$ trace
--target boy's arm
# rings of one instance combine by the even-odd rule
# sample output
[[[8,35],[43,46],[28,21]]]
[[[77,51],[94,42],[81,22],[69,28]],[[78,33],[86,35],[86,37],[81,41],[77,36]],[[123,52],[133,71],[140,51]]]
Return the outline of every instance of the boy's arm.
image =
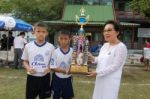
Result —
[[[35,69],[31,68],[30,69],[29,62],[26,60],[24,60],[23,63],[25,70],[26,68],[27,73],[31,74],[35,74],[36,73]]]
[[[56,52],[54,51],[51,58],[50,63],[50,69],[55,72],[66,74],[68,73],[68,71],[64,69],[59,67],[57,64],[57,56],[58,56]]]
[[[24,68],[25,68],[28,74],[32,74],[36,73],[35,69],[31,68],[29,65],[28,57],[28,53],[27,49],[28,49],[26,45],[21,58],[23,61]]]
[[[45,74],[50,73],[51,70],[50,65],[51,60],[52,56],[52,52],[53,54],[55,50],[55,48],[52,44],[52,49],[51,47],[52,50],[50,54],[51,54],[50,58],[51,57],[49,61],[49,64],[48,69],[47,67],[44,71]]]
[[[65,69],[61,68],[58,66],[57,65],[56,58],[54,57],[52,57],[50,63],[50,69],[55,72],[64,73],[62,74],[67,74],[69,72]]]
[[[64,69],[57,67],[59,68],[51,68],[52,71],[65,74],[68,74],[68,71]]]
[[[27,72],[28,72],[28,71],[30,67],[29,66],[29,62],[26,60],[24,60],[23,63],[23,65]]]

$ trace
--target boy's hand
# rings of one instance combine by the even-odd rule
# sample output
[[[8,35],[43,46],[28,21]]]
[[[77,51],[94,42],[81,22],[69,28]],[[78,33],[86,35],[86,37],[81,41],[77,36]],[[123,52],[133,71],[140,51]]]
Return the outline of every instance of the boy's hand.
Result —
[[[32,68],[28,68],[27,71],[29,74],[35,74],[36,72],[36,70]]]
[[[75,52],[73,52],[72,55],[73,58],[76,58],[77,57],[77,53]]]
[[[66,70],[65,74],[71,74],[70,70]]]
[[[66,70],[66,74],[71,74],[71,66],[67,69]]]
[[[50,73],[50,68],[47,68],[44,70],[44,74],[46,74]]]

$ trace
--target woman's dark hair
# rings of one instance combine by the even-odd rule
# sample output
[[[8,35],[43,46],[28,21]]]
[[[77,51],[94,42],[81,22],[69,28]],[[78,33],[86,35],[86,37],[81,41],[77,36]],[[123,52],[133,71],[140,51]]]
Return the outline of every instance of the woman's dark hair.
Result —
[[[114,30],[120,33],[121,32],[120,25],[117,21],[110,20],[105,23],[104,27],[109,24],[112,24],[114,28]]]
[[[71,37],[71,35],[69,31],[67,30],[60,30],[58,34],[61,35],[66,35],[70,37]]]

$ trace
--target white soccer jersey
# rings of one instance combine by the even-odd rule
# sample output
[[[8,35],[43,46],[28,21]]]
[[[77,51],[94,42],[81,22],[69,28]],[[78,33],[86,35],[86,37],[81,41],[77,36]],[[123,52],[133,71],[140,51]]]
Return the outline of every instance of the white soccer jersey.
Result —
[[[72,57],[73,49],[71,48],[69,48],[68,52],[64,53],[66,52],[62,52],[64,51],[60,48],[57,48],[54,52],[51,59],[50,64],[50,68],[56,68],[60,67],[61,68],[66,69],[66,71],[70,68],[72,61]],[[57,73],[56,71],[56,75],[60,78],[67,78],[71,76],[71,75],[61,73]]]
[[[25,47],[24,51],[23,52],[22,59],[25,60],[29,61],[29,65],[30,67],[35,69],[36,70],[36,74],[31,74],[34,76],[44,76],[45,74],[44,75],[44,70],[50,66],[49,62],[51,57],[54,50],[55,49],[53,45],[47,42],[43,43],[45,44],[39,45],[34,41],[35,42],[28,43]]]

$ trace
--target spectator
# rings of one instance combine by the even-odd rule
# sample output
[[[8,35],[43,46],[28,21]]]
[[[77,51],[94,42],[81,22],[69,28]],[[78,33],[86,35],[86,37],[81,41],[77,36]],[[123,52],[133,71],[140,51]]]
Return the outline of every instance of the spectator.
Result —
[[[15,37],[14,42],[14,65],[16,69],[21,69],[22,67],[22,63],[21,58],[24,47],[27,42],[25,38],[24,40],[25,34],[25,32],[21,32],[19,36],[17,37]]]
[[[12,31],[9,31],[8,38],[8,50],[10,50],[13,45],[14,37],[12,35]]]
[[[149,53],[150,49],[150,41],[149,40],[145,40],[147,41],[144,43],[146,43],[144,49],[143,48],[144,52],[144,60],[145,70],[148,71],[150,70],[150,68],[149,61],[150,63],[149,59],[150,57],[149,58],[150,51]]]
[[[146,45],[145,44],[146,48],[150,48],[150,41],[148,40],[145,41]]]
[[[3,38],[1,40],[1,50],[7,50],[7,38],[5,34],[2,35]]]

